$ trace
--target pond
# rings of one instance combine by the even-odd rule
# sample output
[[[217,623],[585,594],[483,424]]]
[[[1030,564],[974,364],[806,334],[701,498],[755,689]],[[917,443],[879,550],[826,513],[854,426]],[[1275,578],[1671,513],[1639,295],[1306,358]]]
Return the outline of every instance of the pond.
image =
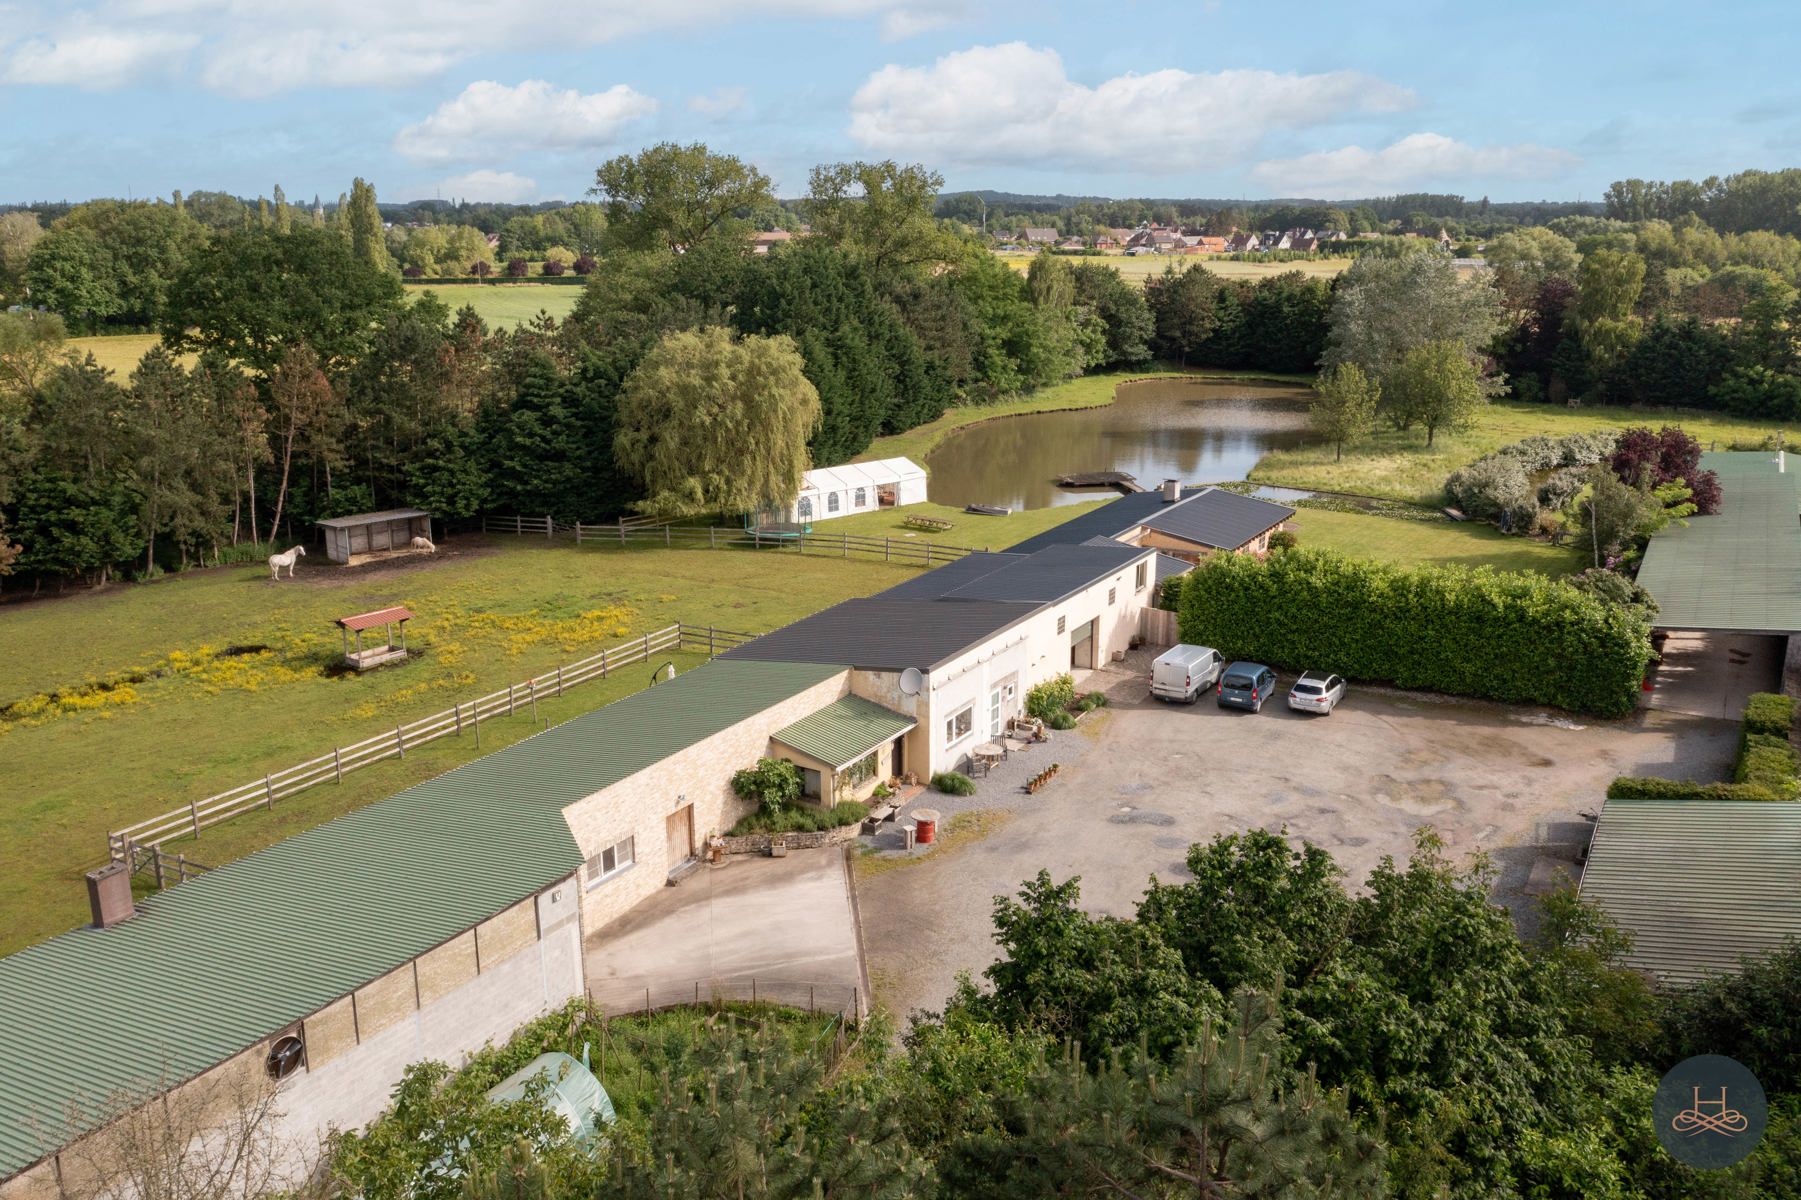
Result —
[[[1080,503],[1112,492],[1058,488],[1055,477],[1079,472],[1120,471],[1133,475],[1142,487],[1153,488],[1168,477],[1192,484],[1243,479],[1266,450],[1299,446],[1308,436],[1308,389],[1286,385],[1233,381],[1169,378],[1120,384],[1112,406],[1033,414],[987,421],[953,434],[930,456],[929,497],[933,502],[960,507],[972,503],[1004,505],[1017,510]]]

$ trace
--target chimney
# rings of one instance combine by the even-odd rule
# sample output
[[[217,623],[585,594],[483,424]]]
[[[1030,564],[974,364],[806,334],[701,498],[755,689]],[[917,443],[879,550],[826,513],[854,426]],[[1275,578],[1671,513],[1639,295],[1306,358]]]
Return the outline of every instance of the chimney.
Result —
[[[1173,503],[1179,500],[1181,496],[1181,482],[1176,479],[1166,479],[1161,486],[1163,503]]]
[[[108,928],[134,916],[135,910],[128,864],[122,861],[115,861],[85,874],[94,928]]]

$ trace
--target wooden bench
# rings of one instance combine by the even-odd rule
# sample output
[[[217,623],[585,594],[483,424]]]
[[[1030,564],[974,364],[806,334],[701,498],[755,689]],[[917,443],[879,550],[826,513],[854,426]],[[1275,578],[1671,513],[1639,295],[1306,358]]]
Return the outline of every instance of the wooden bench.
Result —
[[[946,531],[954,528],[954,523],[949,520],[919,515],[905,517],[902,525],[912,528],[931,531]]]

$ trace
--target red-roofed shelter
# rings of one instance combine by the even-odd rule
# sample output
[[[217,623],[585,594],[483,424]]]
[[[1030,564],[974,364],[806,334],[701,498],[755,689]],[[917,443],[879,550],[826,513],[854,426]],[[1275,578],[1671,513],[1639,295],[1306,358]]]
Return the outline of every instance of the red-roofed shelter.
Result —
[[[408,653],[405,644],[405,623],[416,615],[401,605],[386,608],[340,618],[335,622],[343,630],[345,663],[360,671],[405,658]],[[363,631],[381,626],[385,631],[385,644],[364,649]],[[355,634],[355,650],[351,648],[351,633]]]

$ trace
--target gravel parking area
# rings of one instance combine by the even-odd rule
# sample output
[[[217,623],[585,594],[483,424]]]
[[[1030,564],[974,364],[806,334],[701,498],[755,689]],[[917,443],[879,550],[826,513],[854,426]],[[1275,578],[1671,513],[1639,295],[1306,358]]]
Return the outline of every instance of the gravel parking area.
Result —
[[[1081,685],[1106,689],[1112,704],[1048,745],[1017,755],[967,799],[925,793],[914,802],[950,814],[967,809],[1006,809],[1014,818],[992,836],[869,878],[859,886],[865,941],[878,1000],[897,1013],[940,1006],[959,970],[978,971],[994,958],[990,922],[993,896],[1011,893],[1043,867],[1058,879],[1081,875],[1084,906],[1094,912],[1130,915],[1152,873],[1165,880],[1183,877],[1189,844],[1257,826],[1327,847],[1355,886],[1386,855],[1406,857],[1421,826],[1433,826],[1453,860],[1486,851],[1502,871],[1496,897],[1529,924],[1531,907],[1520,895],[1535,861],[1550,852],[1572,859],[1612,777],[1629,773],[1723,779],[1732,761],[1737,732],[1735,723],[1650,708],[1622,721],[1592,721],[1546,710],[1455,700],[1385,689],[1354,688],[1332,717],[1302,716],[1273,703],[1260,714],[1218,709],[1209,697],[1192,706],[1168,706],[1145,695],[1150,655],[1136,654]],[[1052,760],[1062,763],[1061,774],[1036,796],[1024,795],[1018,784]]]

